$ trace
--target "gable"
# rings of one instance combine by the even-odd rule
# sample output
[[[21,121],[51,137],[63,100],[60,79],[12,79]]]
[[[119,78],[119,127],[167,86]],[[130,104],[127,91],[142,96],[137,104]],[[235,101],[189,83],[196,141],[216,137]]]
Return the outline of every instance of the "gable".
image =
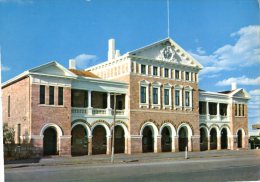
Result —
[[[76,75],[61,65],[56,62],[52,62],[48,63],[44,65],[42,65],[38,67],[34,68],[28,71],[31,73],[50,75],[61,76],[68,76],[75,77]]]
[[[241,89],[232,94],[233,97],[247,98],[250,98],[250,95],[247,93],[249,92],[247,92],[243,89]]]
[[[185,51],[175,42],[172,39],[168,38],[166,39],[155,43],[136,50],[129,53],[131,55],[143,58],[155,60],[184,65],[188,66],[197,67],[201,69],[204,67],[190,55]]]

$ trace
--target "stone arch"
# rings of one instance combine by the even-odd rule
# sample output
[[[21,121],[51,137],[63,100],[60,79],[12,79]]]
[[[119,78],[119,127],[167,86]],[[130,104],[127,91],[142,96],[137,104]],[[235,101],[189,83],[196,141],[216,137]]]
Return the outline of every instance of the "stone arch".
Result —
[[[178,128],[179,129],[181,127],[185,125],[187,125],[189,129],[189,134],[190,132],[192,136],[194,133],[194,129],[192,125],[191,123],[190,125],[190,122],[183,121],[179,123]],[[178,129],[177,132],[178,134]]]
[[[157,152],[157,145],[158,129],[156,125],[152,122],[147,122],[141,127],[140,132],[140,136],[142,136],[142,151],[145,152]]]
[[[107,137],[111,137],[111,133],[110,130],[109,125],[106,125],[109,123],[105,122],[96,122],[92,124],[91,130],[91,134],[92,134],[95,127],[98,126],[103,126],[105,128],[106,134]],[[103,121],[102,119],[101,121]]]
[[[208,146],[209,134],[209,130],[207,126],[208,125],[203,124],[201,125],[200,126],[200,150],[203,151],[208,150]]]
[[[152,128],[152,132],[154,137],[157,137],[158,135],[158,127],[152,122],[147,122],[143,124],[140,130],[140,135],[142,136],[143,131],[146,126],[148,126]]]
[[[85,122],[79,121],[75,122],[72,124],[71,131],[75,126],[80,125],[84,127],[86,132],[88,136],[88,137],[92,137],[92,133],[90,129],[89,124],[88,126]]]
[[[162,152],[171,152],[175,150],[175,144],[174,146],[175,142],[174,144],[175,141],[176,131],[174,127],[171,123],[164,123],[160,128],[159,133],[161,136],[161,148]],[[169,131],[170,137],[168,134]]]
[[[245,148],[245,144],[246,146],[245,141],[245,136],[246,134],[243,128],[238,128],[236,132],[237,138],[237,148]],[[240,135],[239,132],[241,132],[241,136],[238,135]]]
[[[130,136],[127,126],[125,123],[119,122],[116,121],[115,126],[121,126],[123,128],[125,137],[129,138]],[[111,131],[110,129],[111,135],[113,130],[113,125],[111,125]]]
[[[156,128],[157,131],[159,127],[159,125],[155,120],[149,119],[144,121],[140,124],[139,129],[139,131],[141,131],[143,126],[148,123],[152,123]],[[141,133],[141,135],[142,135],[142,134]]]
[[[171,124],[173,123],[170,123],[166,122],[168,123],[163,123],[161,127],[160,128],[159,133],[161,136],[162,132],[162,131],[164,127],[168,127],[170,130],[171,137],[175,137],[177,135],[176,132],[175,127]]]
[[[71,125],[73,126],[75,123],[80,122],[86,124],[90,129],[91,127],[90,122],[89,124],[86,120],[82,119],[77,119],[73,121],[72,121]]]
[[[44,136],[44,132],[47,128],[51,127],[55,128],[58,135],[58,137],[59,137],[63,136],[63,132],[61,128],[56,124],[52,123],[48,123],[46,124],[42,127],[42,128],[40,132],[40,136],[43,137]]]
[[[192,151],[191,137],[193,134],[193,132],[189,124],[184,122],[182,123],[178,126],[177,133],[178,139],[179,151],[185,151],[186,147],[187,147],[189,151]]]
[[[188,136],[189,137],[191,137],[193,135],[193,131],[191,125],[188,123],[182,122],[178,127],[177,131],[177,135],[180,135],[178,134],[179,132],[179,131],[182,127],[186,127],[187,128]]]
[[[220,135],[220,129],[218,125],[214,124],[212,124],[209,128],[209,134],[213,128],[215,128],[218,136]]]

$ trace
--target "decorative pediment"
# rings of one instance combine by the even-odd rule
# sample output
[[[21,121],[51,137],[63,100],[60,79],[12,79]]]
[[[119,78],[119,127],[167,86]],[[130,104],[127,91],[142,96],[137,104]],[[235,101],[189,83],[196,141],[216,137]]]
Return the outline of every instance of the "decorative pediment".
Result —
[[[129,55],[135,56],[139,58],[151,59],[154,60],[163,61],[171,63],[180,64],[188,66],[196,67],[200,69],[202,69],[203,66],[190,55],[185,51],[175,42],[172,39],[168,38],[163,40],[144,47],[131,52],[129,52]]]
[[[50,75],[61,76],[65,76],[76,77],[76,75],[58,63],[56,62],[52,62],[45,64],[38,67],[34,68],[28,71],[31,73],[39,74]]]
[[[250,99],[251,97],[247,91],[243,89],[237,89],[236,91],[231,93],[231,94],[233,97],[246,98]]]

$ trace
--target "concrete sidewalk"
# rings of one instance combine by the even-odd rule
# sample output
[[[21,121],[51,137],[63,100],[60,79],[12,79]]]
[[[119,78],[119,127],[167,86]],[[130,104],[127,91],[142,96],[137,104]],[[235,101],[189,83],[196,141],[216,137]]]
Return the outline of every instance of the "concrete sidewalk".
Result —
[[[11,168],[29,167],[34,166],[50,166],[73,165],[104,165],[111,164],[111,155],[92,155],[90,156],[64,157],[65,156],[49,156],[41,158],[30,159],[22,160],[10,161],[6,161],[5,167],[6,169]],[[178,152],[174,153],[142,153],[129,155],[123,154],[115,154],[114,161],[115,164],[124,163],[128,163],[137,162],[141,163],[161,161],[185,160],[185,152]],[[210,158],[217,158],[230,157],[239,158],[239,156],[260,156],[260,150],[233,150],[235,151],[227,150],[222,150],[220,151],[214,150],[210,151],[196,152],[189,152],[187,157],[191,159]]]

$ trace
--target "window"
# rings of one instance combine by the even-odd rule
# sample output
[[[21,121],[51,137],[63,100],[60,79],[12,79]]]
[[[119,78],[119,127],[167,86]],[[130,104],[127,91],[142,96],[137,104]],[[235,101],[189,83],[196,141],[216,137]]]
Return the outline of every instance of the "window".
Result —
[[[58,87],[58,105],[63,105],[63,87]]]
[[[242,116],[245,116],[244,109],[244,104],[242,104],[242,108],[241,112]]]
[[[158,75],[158,67],[153,67],[153,75],[156,76]]]
[[[189,72],[185,72],[186,76],[186,80],[189,81],[190,80],[189,75],[190,73]]]
[[[185,106],[190,106],[190,92],[189,91],[185,91]]]
[[[169,76],[169,70],[170,69],[166,68],[164,70],[164,77],[168,78]]]
[[[146,74],[146,65],[141,65],[141,74]]]
[[[85,90],[74,90],[74,88],[71,92],[71,103],[72,107],[87,107],[88,99],[87,91]],[[108,99],[103,99],[101,100],[105,101]],[[106,98],[107,96],[105,95],[104,97]],[[106,103],[103,103],[103,105],[105,104],[106,106]],[[94,94],[95,93],[91,94],[94,95]]]
[[[241,104],[238,104],[238,116],[241,116]]]
[[[169,105],[169,89],[164,89],[164,105]]]
[[[145,86],[141,86],[141,103],[146,103],[146,87]]]
[[[180,90],[175,90],[175,104],[176,106],[180,106]]]
[[[235,116],[238,116],[237,108],[238,108],[236,103],[235,106]]]
[[[54,105],[54,86],[50,86],[49,89],[49,105]]]
[[[40,85],[40,104],[45,104],[45,85]]]
[[[180,79],[179,74],[179,70],[175,70],[175,79]]]
[[[194,73],[191,72],[191,80],[193,83],[193,79]]]
[[[153,104],[158,104],[158,88],[153,88]]]
[[[10,117],[10,94],[8,97],[8,117]]]

